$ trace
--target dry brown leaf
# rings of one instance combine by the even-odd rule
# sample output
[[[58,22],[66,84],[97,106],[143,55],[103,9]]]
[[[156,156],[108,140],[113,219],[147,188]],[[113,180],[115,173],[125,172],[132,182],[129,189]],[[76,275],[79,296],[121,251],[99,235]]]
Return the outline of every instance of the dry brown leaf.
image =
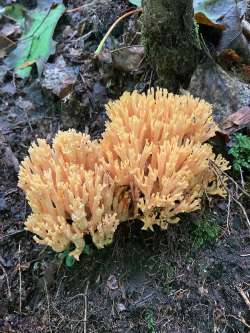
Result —
[[[247,107],[243,107],[238,111],[229,116],[224,122],[222,126],[222,133],[228,135],[233,133],[245,127],[250,124],[250,107],[246,106]]]

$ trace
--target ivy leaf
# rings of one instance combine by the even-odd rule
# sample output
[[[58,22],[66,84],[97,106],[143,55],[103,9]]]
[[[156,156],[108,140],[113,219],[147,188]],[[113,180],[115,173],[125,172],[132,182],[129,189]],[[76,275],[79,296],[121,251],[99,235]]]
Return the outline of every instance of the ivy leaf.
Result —
[[[51,54],[55,53],[55,43],[52,38],[56,26],[59,19],[65,11],[65,7],[62,3],[58,5],[50,8],[49,10],[43,11],[38,10],[30,11],[29,15],[25,22],[28,26],[23,33],[15,50],[13,50],[5,61],[9,67],[15,68],[15,74],[21,78],[28,78],[32,69],[32,64],[36,64],[39,76],[41,75],[45,64]]]
[[[73,266],[75,262],[75,258],[73,256],[69,256],[69,254],[66,258],[65,262],[67,267],[69,267],[69,268]]]
[[[140,0],[129,0],[130,3],[138,7],[141,7],[142,5],[142,1]]]

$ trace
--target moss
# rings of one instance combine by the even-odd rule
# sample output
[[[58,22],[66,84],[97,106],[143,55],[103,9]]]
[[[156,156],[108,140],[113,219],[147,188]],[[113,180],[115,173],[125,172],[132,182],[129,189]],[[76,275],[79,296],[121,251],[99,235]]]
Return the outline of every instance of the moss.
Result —
[[[186,86],[189,82],[191,75],[196,67],[199,57],[199,46],[197,43],[197,38],[196,30],[193,18],[193,12],[192,1],[182,0],[177,1],[155,0],[144,0],[143,31],[143,38],[146,55],[150,63],[155,69],[162,83],[162,85],[172,91],[176,91],[182,85]]]
[[[207,217],[204,217],[200,220],[198,220],[194,221],[194,229],[192,230],[193,244],[194,249],[197,250],[202,248],[206,246],[212,245],[218,238],[220,234],[220,229],[218,225],[214,222],[212,220],[208,215]]]

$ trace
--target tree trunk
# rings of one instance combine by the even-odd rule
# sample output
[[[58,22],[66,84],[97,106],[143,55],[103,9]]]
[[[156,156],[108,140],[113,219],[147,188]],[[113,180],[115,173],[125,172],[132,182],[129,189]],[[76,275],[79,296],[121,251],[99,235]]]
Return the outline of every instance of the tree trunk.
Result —
[[[146,55],[150,63],[156,71],[162,85],[171,91],[176,92],[180,86],[184,87],[188,84],[192,74],[195,69],[199,59],[200,50],[199,41],[197,30],[193,16],[193,0],[143,0],[144,13],[143,16],[143,37]]]

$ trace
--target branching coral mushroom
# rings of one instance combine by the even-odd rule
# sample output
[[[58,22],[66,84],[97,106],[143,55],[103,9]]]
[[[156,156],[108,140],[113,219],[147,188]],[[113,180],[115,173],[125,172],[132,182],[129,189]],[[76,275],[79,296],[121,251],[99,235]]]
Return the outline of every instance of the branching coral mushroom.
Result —
[[[151,228],[155,223],[166,229],[168,223],[178,222],[178,213],[195,211],[200,208],[201,198],[205,192],[211,194],[226,195],[223,186],[209,167],[209,160],[213,161],[223,170],[228,169],[228,163],[220,155],[216,158],[212,151],[212,146],[203,143],[215,135],[217,127],[212,118],[212,109],[209,104],[189,96],[181,96],[170,94],[165,90],[158,89],[156,92],[150,91],[146,95],[135,92],[131,94],[126,93],[117,101],[109,103],[107,110],[110,120],[101,142],[101,149],[104,155],[103,164],[115,181],[121,186],[129,186],[136,209],[134,214],[144,222],[144,229]]]
[[[111,241],[119,222],[128,219],[129,197],[122,187],[118,188],[99,163],[100,148],[96,142],[91,142],[87,135],[77,133],[73,130],[65,132],[59,132],[53,142],[52,148],[43,140],[38,140],[38,144],[31,147],[28,155],[22,163],[19,176],[19,185],[26,193],[28,200],[33,212],[26,221],[26,228],[37,235],[33,238],[39,243],[49,245],[57,252],[61,252],[72,242],[75,246],[75,250],[69,254],[78,259],[84,247],[84,235],[90,234],[96,246],[100,248]]]
[[[107,110],[110,120],[100,142],[91,141],[87,135],[72,130],[57,133],[51,148],[44,140],[40,140],[30,148],[28,157],[22,162],[19,175],[19,185],[25,192],[33,212],[28,218],[25,224],[27,229],[36,234],[35,239],[38,243],[49,245],[57,252],[63,251],[72,242],[76,248],[69,254],[78,259],[84,247],[84,237],[89,234],[98,249],[111,242],[115,231],[120,222],[133,218],[140,218],[144,223],[144,229],[151,228],[155,223],[164,229],[171,223],[178,223],[180,213],[194,211],[200,208],[201,199],[204,193],[224,196],[224,178],[218,179],[209,166],[210,160],[224,171],[228,169],[228,162],[220,156],[215,156],[210,145],[204,142],[215,135],[217,127],[212,118],[212,110],[210,105],[191,96],[177,96],[159,89],[155,92],[149,90],[146,96],[136,92],[126,93],[117,101],[109,103]]]

